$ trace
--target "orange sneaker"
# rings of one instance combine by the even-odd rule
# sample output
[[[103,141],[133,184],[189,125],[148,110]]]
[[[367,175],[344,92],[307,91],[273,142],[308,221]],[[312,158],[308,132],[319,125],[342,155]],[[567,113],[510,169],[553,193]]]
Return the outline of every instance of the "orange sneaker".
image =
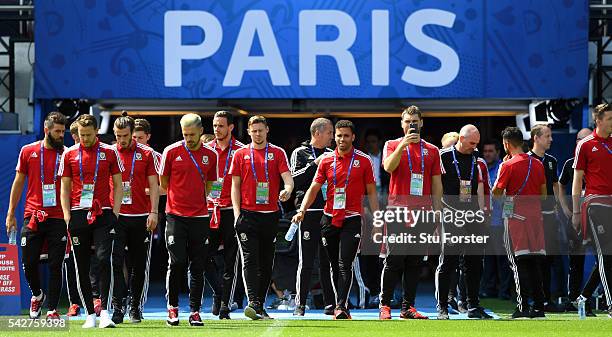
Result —
[[[405,319],[428,319],[428,317],[423,315],[416,310],[413,306],[411,306],[406,310],[402,310],[400,314],[400,318]]]
[[[101,300],[102,299],[96,298],[95,297],[93,302],[94,304],[94,311],[99,318],[100,314],[100,313],[102,309]]]
[[[67,315],[68,317],[72,317],[79,316],[80,314],[80,306],[77,304],[72,304],[69,308]]]
[[[379,319],[382,320],[390,320],[391,318],[391,308],[388,306],[381,306],[379,309]]]

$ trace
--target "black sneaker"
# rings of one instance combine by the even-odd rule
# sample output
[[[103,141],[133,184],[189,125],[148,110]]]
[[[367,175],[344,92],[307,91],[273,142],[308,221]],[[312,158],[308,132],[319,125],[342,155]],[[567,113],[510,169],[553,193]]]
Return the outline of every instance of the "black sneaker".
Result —
[[[303,305],[297,305],[293,313],[294,316],[304,316],[305,314],[305,306]]]
[[[545,312],[556,313],[560,313],[565,312],[565,308],[558,305],[554,303],[550,302],[549,302],[544,305],[544,310]]]
[[[351,317],[346,308],[341,306],[336,306],[336,308],[334,310],[334,319],[336,320],[351,319]]]
[[[211,311],[214,316],[218,316],[221,304],[221,298],[218,296],[213,296],[213,302]]]
[[[493,317],[485,312],[483,307],[477,307],[468,309],[468,318],[479,319],[492,319]]]
[[[124,315],[123,311],[117,309],[113,311],[113,314],[111,319],[115,324],[119,324],[123,323]]]
[[[244,315],[249,318],[253,320],[258,320],[263,318],[261,314],[262,309],[260,308],[261,306],[256,303],[252,302],[249,302],[247,306],[245,307],[244,311]]]
[[[577,312],[578,310],[574,304],[573,302],[569,301],[565,303],[564,308],[565,312]]]
[[[511,317],[513,319],[527,319],[531,318],[529,310],[527,309],[522,310],[522,311],[517,307]]]
[[[459,301],[458,304],[458,311],[461,313],[467,313],[468,311],[467,303],[463,301]]]
[[[438,309],[438,313],[437,318],[439,320],[448,320],[449,318],[449,314],[447,309],[445,308],[441,309]]]
[[[544,310],[539,310],[532,308],[530,309],[529,315],[531,319],[544,319],[546,318]]]
[[[191,313],[189,317],[189,324],[192,326],[203,326],[203,322],[198,311],[195,312]]]
[[[262,308],[262,309],[260,313],[260,314],[264,320],[270,320],[275,319],[270,316],[269,315],[266,310]]]
[[[333,316],[334,314],[334,306],[332,305],[328,305],[324,307],[323,313],[326,315]]]
[[[592,303],[591,299],[587,299],[585,302],[585,315],[588,317],[597,317],[597,315],[593,312]]]
[[[458,304],[455,298],[449,298],[448,301],[448,308],[449,306],[448,312],[451,314],[459,314],[459,309]]]
[[[142,319],[142,315],[139,309],[135,308],[132,308],[129,314],[130,322],[134,324],[139,323],[141,323]]]
[[[229,320],[230,318],[230,310],[228,306],[223,304],[222,304],[219,310],[219,318],[220,320],[227,319]]]

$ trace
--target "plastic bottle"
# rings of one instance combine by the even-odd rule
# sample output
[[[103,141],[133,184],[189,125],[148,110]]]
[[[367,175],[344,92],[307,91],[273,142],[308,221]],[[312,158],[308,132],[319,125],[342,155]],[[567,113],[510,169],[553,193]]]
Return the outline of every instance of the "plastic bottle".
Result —
[[[16,236],[17,232],[16,229],[12,229],[9,233],[9,244],[12,245],[16,245]]]
[[[295,234],[298,229],[299,225],[300,224],[296,223],[292,222],[290,227],[285,236],[285,240],[289,242],[292,241]]]
[[[586,313],[585,309],[586,303],[586,298],[581,295],[577,300],[578,310],[579,319],[584,320],[582,319],[586,319]]]

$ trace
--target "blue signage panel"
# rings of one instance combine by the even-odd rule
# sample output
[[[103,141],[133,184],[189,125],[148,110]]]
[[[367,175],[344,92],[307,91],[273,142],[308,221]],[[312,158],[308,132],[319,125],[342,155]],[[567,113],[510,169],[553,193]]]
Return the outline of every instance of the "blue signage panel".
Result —
[[[81,97],[86,98],[556,98],[583,97],[587,95],[587,76],[588,5],[586,0],[543,1],[487,0],[354,0],[269,0],[235,1],[149,0],[131,1],[109,0],[55,1],[47,0],[36,4],[36,46],[35,93],[37,98]]]

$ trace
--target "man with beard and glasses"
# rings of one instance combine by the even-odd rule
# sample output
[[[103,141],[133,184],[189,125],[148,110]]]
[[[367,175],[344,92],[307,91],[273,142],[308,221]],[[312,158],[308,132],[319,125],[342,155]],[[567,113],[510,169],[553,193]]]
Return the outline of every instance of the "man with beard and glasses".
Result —
[[[20,199],[27,178],[27,187],[24,217],[24,224],[21,230],[21,240],[22,258],[24,273],[32,294],[29,317],[33,319],[40,317],[43,304],[47,297],[42,290],[39,271],[40,255],[45,241],[48,247],[49,283],[48,281],[47,319],[60,319],[57,309],[62,286],[62,264],[66,248],[67,238],[66,228],[59,199],[60,183],[57,173],[61,154],[65,151],[64,142],[65,126],[67,122],[66,117],[58,112],[51,112],[44,121],[44,139],[22,147],[17,164],[15,177],[11,190],[6,221],[7,233],[17,229],[15,211]]]

